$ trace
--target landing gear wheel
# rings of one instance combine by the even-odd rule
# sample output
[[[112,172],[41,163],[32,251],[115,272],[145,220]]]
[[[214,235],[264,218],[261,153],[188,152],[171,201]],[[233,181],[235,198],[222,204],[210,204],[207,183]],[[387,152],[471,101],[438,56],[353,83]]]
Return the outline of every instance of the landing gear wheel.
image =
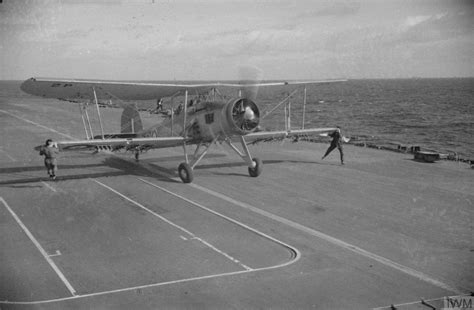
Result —
[[[178,172],[180,177],[184,184],[185,183],[191,183],[193,180],[193,171],[189,164],[185,163],[181,163],[178,168]]]
[[[251,160],[255,163],[255,167],[253,168],[250,167],[248,168],[249,174],[251,177],[257,177],[261,174],[263,166],[263,162],[258,158],[254,158]]]

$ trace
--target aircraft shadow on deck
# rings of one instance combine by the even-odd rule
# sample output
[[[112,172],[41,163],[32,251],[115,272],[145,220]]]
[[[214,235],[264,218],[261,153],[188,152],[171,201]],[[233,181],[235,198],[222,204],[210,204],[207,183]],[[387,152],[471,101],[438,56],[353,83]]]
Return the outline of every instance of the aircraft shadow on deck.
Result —
[[[72,180],[93,178],[108,177],[131,175],[152,177],[169,182],[178,182],[162,175],[153,172],[141,166],[131,163],[126,160],[118,158],[105,158],[103,163],[97,164],[71,165],[59,165],[58,175],[55,181],[56,182],[67,180]],[[31,188],[35,186],[20,186],[17,184],[22,184],[35,183],[45,181],[50,181],[49,176],[42,177],[32,176],[25,178],[18,178],[10,180],[4,180],[0,181],[0,186],[7,186],[14,185],[15,188]],[[37,171],[44,171],[46,174],[46,168],[43,166],[24,166],[20,167],[0,168],[0,175],[3,174],[17,173]],[[113,171],[79,174],[61,174],[61,171],[69,169],[93,168],[94,167],[109,167],[117,170],[118,171]],[[166,169],[157,166],[158,170],[163,170],[169,173]]]
[[[132,175],[146,177],[153,177],[163,181],[175,183],[180,181],[174,180],[158,173],[154,172],[147,168],[117,157],[103,159],[103,163],[91,164],[59,165],[59,170],[56,182],[67,180],[72,180],[93,178],[108,177]],[[40,177],[33,176],[25,178],[19,178],[11,180],[4,180],[0,181],[0,186],[5,186],[14,185],[13,188],[31,188],[36,186],[19,186],[19,184],[35,183],[45,181],[50,181],[49,177]],[[42,171],[46,172],[44,166],[23,166],[19,167],[0,168],[0,174],[22,173],[23,172]],[[263,160],[264,165],[291,163],[296,164],[339,165],[327,162],[296,160],[275,159],[271,160]],[[69,169],[93,168],[96,167],[108,167],[118,170],[113,171],[81,174],[61,174],[62,171]],[[194,170],[201,170],[219,168],[245,167],[248,165],[243,162],[228,162],[224,163],[209,164],[196,166]],[[153,168],[168,174],[176,174],[176,173],[158,165],[154,162],[162,161],[162,157],[157,159],[149,159],[141,160],[144,162],[153,163]],[[211,172],[215,175],[238,176],[248,176],[246,170],[241,173],[236,172],[232,173],[228,172]],[[169,156],[164,160],[181,160],[182,156]],[[220,154],[211,154],[210,158],[225,157],[227,155]]]
[[[326,166],[340,166],[340,163],[324,162],[313,161],[295,160],[287,160],[283,159],[279,160],[276,159],[272,160],[267,160],[263,159],[264,168],[267,165],[288,163],[297,164],[319,165]],[[243,162],[231,162],[227,163],[211,164],[202,165],[195,167],[195,170],[219,168],[246,167],[247,167],[247,164]],[[217,172],[213,172],[212,175],[229,176],[243,176],[248,177],[248,173],[242,169],[242,173]]]
[[[157,162],[174,161],[178,161],[180,162],[184,160],[184,156],[182,155],[177,155],[175,156],[167,156],[161,157],[161,156],[154,158],[140,159],[140,162],[154,163]],[[208,154],[204,157],[208,159],[211,158],[216,158],[227,157],[227,155],[225,154]]]

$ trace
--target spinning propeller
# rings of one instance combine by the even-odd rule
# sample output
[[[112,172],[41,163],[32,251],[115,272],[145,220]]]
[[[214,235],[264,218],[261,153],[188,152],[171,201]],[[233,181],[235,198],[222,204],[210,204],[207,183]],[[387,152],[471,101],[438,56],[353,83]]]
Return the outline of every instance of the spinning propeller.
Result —
[[[243,85],[240,91],[241,98],[235,102],[232,111],[232,117],[236,126],[242,130],[247,132],[253,130],[259,125],[260,113],[258,108],[254,101],[256,100],[258,89],[258,85],[262,78],[263,72],[257,68],[252,66],[243,66],[239,68],[239,83]]]
[[[239,98],[234,104],[232,110],[232,117],[235,125],[240,129],[246,132],[250,131],[254,129],[258,126],[260,113],[258,107],[254,102],[249,99],[245,98]]]

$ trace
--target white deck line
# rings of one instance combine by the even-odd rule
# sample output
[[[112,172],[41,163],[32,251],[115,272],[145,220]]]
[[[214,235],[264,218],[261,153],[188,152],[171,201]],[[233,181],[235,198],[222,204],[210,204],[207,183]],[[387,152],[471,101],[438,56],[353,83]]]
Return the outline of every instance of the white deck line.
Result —
[[[204,206],[200,204],[185,197],[170,191],[158,185],[148,181],[141,178],[137,178],[145,183],[157,188],[165,192],[185,201],[198,207],[204,210],[227,220],[237,225],[242,227],[247,230],[251,231],[267,239],[279,244],[288,249],[294,252],[297,259],[301,256],[300,252],[294,247],[277,239],[255,229],[245,224],[231,218],[218,212]]]
[[[156,283],[124,288],[81,295],[75,295],[70,297],[66,297],[47,300],[33,301],[0,301],[0,304],[25,305],[37,305],[86,298],[136,290],[175,284],[202,280],[223,277],[237,275],[281,268],[292,264],[298,261],[301,256],[300,252],[295,248],[283,242],[278,240],[244,224],[223,215],[219,215],[239,225],[269,239],[279,243],[291,249],[295,253],[295,257],[288,261],[277,265],[253,269],[247,269],[240,271],[223,273],[190,278],[176,280]],[[162,219],[166,222],[178,228],[180,227],[166,219]],[[182,230],[191,236],[195,236],[183,228]],[[161,216],[150,210],[148,211],[161,218]],[[189,203],[197,204],[197,203],[185,198]],[[120,195],[125,199],[132,202],[130,198]],[[217,215],[218,213],[209,209],[209,211]],[[101,184],[98,180],[93,179],[96,183]],[[172,194],[177,195],[177,194],[164,190]],[[201,207],[206,208],[201,205]]]
[[[36,239],[29,230],[23,223],[20,219],[3,198],[4,197],[0,197],[0,200],[11,214],[15,220],[23,230],[36,247],[53,269],[67,288],[72,295],[75,296],[76,292],[75,290],[67,279],[54,262]]]
[[[40,182],[45,185],[47,188],[56,193],[57,193],[57,190],[53,187],[47,183],[43,181]]]
[[[16,159],[11,156],[4,150],[2,149],[4,148],[0,147],[0,152],[1,152],[13,162],[16,162]]]
[[[0,109],[0,112],[7,114],[23,121],[34,125],[47,130],[51,131],[69,139],[75,139],[75,138],[69,135],[65,134],[62,133],[53,129],[42,125],[32,121],[19,116],[13,113]]]
[[[386,258],[370,252],[354,245],[341,240],[300,224],[274,214],[268,212],[245,203],[236,200],[227,196],[191,182],[190,186],[227,201],[233,204],[252,211],[256,213],[309,234],[324,240],[338,246],[356,253],[365,257],[376,261],[384,265],[395,269],[423,281],[438,287],[457,294],[463,294],[466,292],[462,292],[456,288],[431,277],[423,273],[411,268],[398,263]]]
[[[149,284],[131,287],[99,292],[81,295],[77,295],[70,297],[66,297],[47,300],[35,301],[0,301],[0,306],[1,304],[24,305],[36,305],[64,301],[87,298],[117,293],[162,286],[195,281],[208,279],[212,279],[222,277],[256,272],[258,271],[269,270],[283,267],[292,264],[297,260],[292,260],[283,264],[272,266],[249,270],[245,270],[225,273],[209,275],[198,277],[189,278]]]
[[[341,240],[295,222],[271,213],[232,198],[199,185],[195,183],[191,183],[187,185],[195,188],[221,199],[271,219],[324,240],[342,248],[346,249],[370,259],[374,260],[384,265],[397,270],[435,286],[460,295],[467,293],[421,272],[409,267],[403,265],[389,259],[363,249],[354,245]],[[167,173],[160,170],[155,172],[176,181],[180,181],[179,177],[175,177],[168,173]],[[152,166],[149,163],[144,165]],[[214,212],[211,210],[206,208],[210,212]]]
[[[216,252],[230,260],[246,270],[253,270],[253,268],[249,267],[230,255],[222,251],[203,239],[198,237],[194,234],[183,227],[174,223],[171,221],[153,211],[134,200],[121,193],[105,184],[99,181],[94,179],[95,182],[111,191],[133,204],[153,215],[172,226],[184,232],[190,236],[192,240],[197,240]]]

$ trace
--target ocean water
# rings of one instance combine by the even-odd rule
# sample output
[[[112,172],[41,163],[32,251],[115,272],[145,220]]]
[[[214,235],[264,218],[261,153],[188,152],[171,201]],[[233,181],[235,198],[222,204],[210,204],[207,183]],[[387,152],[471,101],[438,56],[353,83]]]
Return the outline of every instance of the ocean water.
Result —
[[[341,127],[344,135],[352,138],[351,143],[363,143],[379,145],[417,145],[424,149],[442,152],[455,152],[462,158],[474,159],[474,78],[452,78],[448,79],[394,79],[372,80],[350,80],[346,82],[312,86],[307,89],[307,100],[304,127],[332,127],[337,125]],[[261,88],[258,93],[257,102],[263,112],[272,108],[278,102],[282,100],[287,92],[284,88]],[[293,129],[301,128],[302,124],[304,92],[301,90],[291,98],[291,125]],[[21,81],[0,81],[0,98],[29,97],[19,89]],[[262,120],[262,126],[266,129],[283,129],[285,122],[283,105]]]
[[[423,149],[444,152],[456,152],[460,157],[474,159],[474,78],[449,79],[395,79],[373,80],[352,80],[345,82],[315,86],[307,90],[307,101],[305,119],[305,128],[340,126],[345,136],[352,137],[352,143],[363,143],[379,145],[418,145]],[[301,128],[303,111],[302,104],[304,92],[300,92],[292,101],[292,115],[291,122],[292,128]],[[264,125],[268,128],[284,127],[284,109],[279,109],[263,120]],[[273,103],[274,99],[265,100],[268,109]]]

